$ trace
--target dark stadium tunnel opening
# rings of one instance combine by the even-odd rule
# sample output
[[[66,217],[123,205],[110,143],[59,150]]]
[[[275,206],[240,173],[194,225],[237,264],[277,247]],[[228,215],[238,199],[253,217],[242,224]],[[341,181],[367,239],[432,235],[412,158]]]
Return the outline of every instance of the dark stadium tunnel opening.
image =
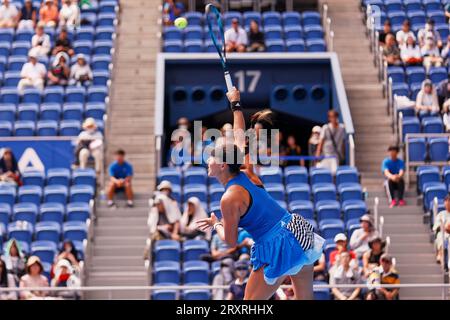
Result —
[[[174,90],[173,94],[173,98],[175,102],[182,102],[186,100],[187,98],[187,94],[186,90],[180,88],[175,90]]]
[[[292,91],[294,99],[297,100],[304,100],[307,96],[307,92],[305,88],[303,86],[299,85],[299,86],[294,87]]]
[[[206,96],[204,89],[198,88],[192,91],[191,97],[194,102],[199,102],[204,100]]]
[[[313,100],[321,100],[325,98],[326,94],[326,93],[323,87],[319,85],[315,86],[311,89],[311,96]]]
[[[211,100],[214,101],[220,101],[224,99],[225,95],[225,93],[223,89],[221,88],[212,88],[209,95]]]
[[[284,101],[288,98],[289,94],[288,90],[284,87],[277,87],[274,91],[274,96],[276,100],[280,101]]]

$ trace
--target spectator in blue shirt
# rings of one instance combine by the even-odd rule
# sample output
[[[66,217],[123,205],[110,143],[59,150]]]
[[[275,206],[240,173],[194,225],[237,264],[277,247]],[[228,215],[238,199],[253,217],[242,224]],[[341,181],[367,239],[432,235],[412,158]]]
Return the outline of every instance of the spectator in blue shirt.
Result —
[[[402,159],[398,158],[399,148],[398,146],[391,146],[388,148],[389,156],[383,160],[382,167],[382,171],[384,175],[388,182],[388,186],[391,200],[390,209],[397,205],[402,206],[406,205],[406,204],[403,198],[404,192],[404,178],[403,180],[405,165]]]
[[[133,193],[132,188],[131,181],[133,174],[133,167],[129,163],[125,161],[125,151],[120,149],[115,152],[116,161],[113,162],[109,167],[110,182],[108,190],[108,207],[114,207],[115,205],[113,198],[115,193],[119,191],[125,191],[127,199],[127,207],[133,207]]]
[[[164,24],[167,25],[173,25],[174,20],[182,15],[184,11],[184,7],[183,3],[173,0],[166,0],[163,5],[163,16]]]

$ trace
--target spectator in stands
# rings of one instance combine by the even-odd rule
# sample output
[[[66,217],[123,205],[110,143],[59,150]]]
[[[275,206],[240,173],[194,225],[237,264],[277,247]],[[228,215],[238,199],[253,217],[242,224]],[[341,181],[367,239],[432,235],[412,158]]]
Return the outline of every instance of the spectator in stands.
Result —
[[[71,68],[70,79],[71,77],[70,83],[71,85],[84,86],[89,86],[91,83],[93,79],[93,74],[91,69],[89,65],[86,61],[84,54],[79,54],[75,57],[77,57],[77,61]]]
[[[361,226],[360,228],[355,230],[352,235],[350,239],[350,248],[357,254],[358,258],[361,258],[365,252],[369,251],[369,242],[378,237],[378,231],[374,228],[372,219],[370,215],[366,214],[360,218],[360,222]]]
[[[150,231],[150,237],[155,240],[164,239],[181,240],[180,235],[180,225],[181,213],[178,206],[178,203],[165,194],[164,193],[160,193],[155,196],[155,198],[149,202],[151,207],[149,214],[148,224]],[[165,184],[169,181],[162,181],[161,184]],[[168,188],[169,186],[162,185],[162,188]]]
[[[380,284],[387,284],[391,285],[400,284],[400,280],[398,274],[394,268],[392,262],[392,257],[387,254],[382,254],[380,261],[381,266],[377,268],[377,272],[374,272]],[[399,299],[399,288],[378,288],[368,293],[367,300],[395,300]]]
[[[398,157],[399,150],[399,146],[389,146],[388,150],[389,156],[383,160],[382,167],[382,172],[387,181],[390,199],[391,199],[390,208],[392,208],[397,205],[403,206],[407,204],[406,203],[403,198],[404,194],[404,190],[405,186],[403,177],[405,168],[404,161]]]
[[[385,45],[383,49],[383,60],[387,62],[388,66],[401,65],[402,63],[401,57],[400,54],[400,50],[396,42],[395,37],[395,36],[391,34],[387,34],[385,40]]]
[[[246,239],[235,247],[230,247],[226,242],[221,240],[217,233],[212,236],[210,248],[211,246],[211,254],[202,255],[201,259],[209,262],[221,260],[227,258],[238,259],[240,250],[244,247],[248,247],[253,240],[248,238]]]
[[[389,20],[384,21],[383,30],[379,32],[379,36],[378,40],[380,45],[384,46],[386,42],[386,36],[389,35],[393,35],[394,37],[394,33],[392,31],[391,24]]]
[[[424,28],[419,30],[418,33],[418,41],[420,46],[422,47],[426,45],[427,38],[432,38],[434,45],[438,47],[442,47],[442,43],[440,35],[435,28],[435,21],[432,19],[428,19],[426,23]]]
[[[35,55],[38,57],[43,57],[48,55],[50,51],[51,47],[51,43],[49,35],[44,32],[44,24],[40,22],[38,22],[35,35],[33,35],[31,42],[31,48],[29,52],[30,53]]]
[[[13,275],[17,285],[20,278],[25,272],[25,265],[26,259],[24,254],[21,249],[20,243],[13,238],[6,243],[3,254],[0,258],[5,262],[6,268],[9,274]]]
[[[446,222],[444,219],[444,231],[440,230],[440,227],[436,235],[435,241],[436,255],[436,262],[440,264],[441,263],[444,256],[444,241],[449,241],[450,237],[450,221],[446,220]],[[440,223],[440,220],[436,221]],[[435,223],[436,226],[436,222]]]
[[[179,1],[171,0],[166,0],[163,5],[163,21],[165,25],[173,25],[175,19],[179,17],[183,14],[184,10],[184,4]]]
[[[221,260],[219,272],[214,276],[212,283],[213,286],[230,286],[234,279],[234,260],[231,258],[225,258]],[[224,300],[228,295],[228,290],[220,289],[212,289],[212,300]]]
[[[19,12],[16,7],[16,6],[10,3],[10,0],[2,0],[2,4],[0,7],[0,28],[15,28],[17,24],[19,16]]]
[[[11,149],[7,148],[3,149],[3,154],[0,160],[0,185],[4,184],[13,185],[21,185],[21,177],[17,161]]]
[[[58,6],[54,4],[55,3],[51,0],[45,0],[44,4],[42,5],[40,10],[39,12],[39,16],[40,22],[41,22],[47,27],[56,27],[58,23],[59,15]]]
[[[78,25],[79,23],[80,14],[80,10],[78,6],[77,1],[73,0],[63,0],[63,3],[59,12],[59,24],[60,26],[64,26],[73,27]]]
[[[421,90],[418,93],[416,99],[416,104],[415,108],[420,118],[427,116],[436,116],[439,112],[439,103],[436,89],[431,80],[427,79],[422,82]]]
[[[224,35],[226,47],[226,52],[245,52],[248,41],[247,35],[245,30],[239,25],[239,21],[237,18],[233,18],[231,28],[226,31]]]
[[[369,250],[363,254],[362,258],[363,264],[363,276],[368,277],[373,270],[380,265],[380,257],[384,254],[384,250],[386,243],[379,237],[377,237],[369,242]]]
[[[22,68],[21,73],[21,79],[18,84],[18,90],[21,95],[26,87],[34,87],[42,91],[43,91],[44,87],[44,82],[47,71],[45,66],[41,63],[38,62],[36,53],[30,51],[28,55],[29,55],[29,62],[25,63]]]
[[[431,36],[427,36],[425,40],[425,44],[421,48],[421,53],[423,57],[423,64],[428,72],[431,67],[439,67],[443,65],[443,60],[440,54],[439,49],[436,45],[435,38]]]
[[[0,288],[16,288],[16,283],[14,277],[11,273],[8,272],[5,262],[1,259],[0,260]],[[9,291],[4,291],[0,292],[0,300],[17,300],[17,292],[13,291],[7,292]]]
[[[120,149],[115,152],[115,160],[109,167],[110,182],[108,189],[108,207],[114,207],[115,205],[113,199],[116,192],[124,190],[127,198],[127,207],[133,207],[133,193],[131,180],[133,175],[133,169],[132,165],[125,160],[125,150]]]
[[[75,150],[76,159],[78,160],[75,164],[81,166],[79,167],[83,169],[87,168],[89,157],[93,156],[95,163],[95,169],[98,174],[101,170],[103,159],[103,148],[102,150],[103,142],[103,136],[102,132],[98,129],[94,118],[87,118],[83,123],[83,129],[78,136],[77,142],[77,146]]]
[[[289,135],[287,138],[287,145],[285,149],[285,152],[286,156],[298,157],[302,156],[302,154],[301,147],[297,144],[296,139],[294,135]],[[305,162],[302,158],[301,160],[288,160],[286,165],[288,166],[293,165],[298,165],[305,166]]]
[[[354,285],[360,283],[360,277],[359,273],[350,266],[351,258],[350,254],[347,252],[342,252],[340,255],[340,261],[339,265],[334,268],[330,273],[330,278],[329,283],[331,286],[338,285]],[[359,299],[359,295],[361,290],[360,288],[342,288],[332,287],[332,292],[334,296],[335,300],[355,300]]]
[[[265,40],[264,33],[260,31],[260,29],[258,23],[254,20],[252,20],[250,24],[250,29],[248,35],[249,45],[247,49],[248,52],[261,52],[265,51]]]
[[[25,0],[24,4],[20,12],[19,11],[19,15],[18,19],[19,19],[18,29],[27,29],[34,30],[37,22],[37,11],[35,7],[33,5],[32,0]]]
[[[61,260],[66,260],[70,262],[72,267],[77,268],[78,268],[79,264],[78,256],[78,252],[75,247],[72,241],[67,239],[63,242],[63,246],[56,259],[56,262],[59,262]]]
[[[443,48],[441,52],[441,56],[443,60],[445,65],[448,65],[450,56],[450,34],[447,39],[447,43],[444,48]]]
[[[176,201],[173,195],[172,183],[171,185],[170,181],[164,180],[163,180],[157,187],[158,194],[159,193],[164,194],[174,201]]]
[[[75,275],[75,271],[69,261],[65,259],[62,259],[57,262],[55,270],[55,275],[51,282],[51,287],[67,287],[69,288],[80,287],[81,283],[79,278]],[[67,291],[57,291],[56,296],[66,299],[78,299],[80,294],[76,291],[69,290]]]
[[[197,197],[190,197],[187,202],[187,205],[181,218],[180,223],[180,235],[184,238],[189,239],[211,237],[209,232],[208,234],[209,237],[204,232],[197,229],[195,221],[202,219],[209,217],[208,216],[200,201]]]
[[[48,287],[49,285],[47,278],[42,274],[44,270],[41,262],[38,256],[32,256],[27,260],[26,274],[20,278],[20,286],[18,287],[26,289],[21,291],[20,294],[21,299],[27,300],[34,299],[40,299],[45,298],[48,294],[48,292],[42,291],[29,291],[25,288],[30,287]]]
[[[405,20],[402,25],[402,29],[397,32],[396,36],[396,40],[399,46],[401,47],[401,46],[406,44],[408,37],[412,36],[414,39],[415,41],[415,36],[411,29],[410,30],[411,25],[409,20]]]
[[[336,249],[331,252],[329,258],[329,260],[330,266],[339,265],[338,262],[341,253],[344,252],[348,252],[352,261],[356,259],[357,257],[355,253],[351,250],[348,249],[348,244],[346,235],[342,233],[338,233],[334,238],[334,241],[336,245]]]
[[[314,273],[313,278],[314,276],[314,281],[326,281],[327,277],[326,258],[324,253],[322,253],[321,257],[314,263],[314,267],[313,271]]]
[[[325,158],[316,165],[319,167],[325,167],[330,169],[333,173],[336,172],[337,168],[340,164],[344,164],[345,160],[345,130],[343,125],[339,123],[339,113],[335,110],[330,110],[328,113],[328,123],[323,126],[320,135],[320,141],[317,147],[316,156],[333,157],[331,158]]]
[[[234,263],[235,276],[235,280],[231,285],[226,300],[244,300],[244,295],[247,282],[249,273],[249,260],[239,260]]]
[[[68,65],[69,60],[69,56],[64,52],[59,52],[56,56],[47,74],[48,81],[47,84],[50,85],[55,85],[64,86],[68,85],[69,78],[70,74],[70,69]]]
[[[415,37],[414,34],[408,34],[404,44],[400,47],[401,57],[402,60],[405,66],[413,66],[422,65],[423,60],[421,51],[419,47],[416,43]]]
[[[60,32],[57,41],[56,39],[55,45],[52,51],[52,55],[56,55],[61,52],[63,52],[69,55],[69,56],[73,56],[74,55],[74,51],[70,40],[68,37],[67,27],[63,27]]]
[[[215,145],[225,145],[230,143],[234,143],[234,137],[233,126],[229,123],[225,123],[220,130],[221,130],[221,132],[222,136],[217,138],[216,142],[215,140]]]
[[[312,129],[310,137],[308,141],[308,156],[312,157],[316,156],[317,152],[317,149],[320,142],[321,128],[320,126],[314,126]],[[314,166],[316,163],[316,161],[310,161],[310,166]]]
[[[435,220],[434,221],[433,228],[432,228],[435,234],[439,231],[440,231],[441,223],[442,222],[445,224],[450,221],[450,194],[447,194],[445,198],[444,199],[444,210],[440,211],[436,216]]]

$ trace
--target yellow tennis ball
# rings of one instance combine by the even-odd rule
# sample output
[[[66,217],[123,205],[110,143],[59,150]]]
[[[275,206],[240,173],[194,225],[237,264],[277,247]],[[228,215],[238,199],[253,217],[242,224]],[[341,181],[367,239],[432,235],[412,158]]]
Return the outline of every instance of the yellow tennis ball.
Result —
[[[189,24],[188,23],[187,19],[183,17],[181,17],[177,18],[174,22],[174,24],[177,28],[182,29],[187,28],[185,27]]]

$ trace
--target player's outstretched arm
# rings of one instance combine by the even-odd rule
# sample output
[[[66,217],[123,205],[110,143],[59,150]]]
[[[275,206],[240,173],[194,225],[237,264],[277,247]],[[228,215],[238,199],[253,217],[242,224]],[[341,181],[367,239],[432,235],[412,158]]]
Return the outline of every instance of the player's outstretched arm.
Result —
[[[227,97],[230,103],[233,114],[233,129],[234,133],[235,143],[242,151],[244,151],[245,145],[245,121],[241,107],[240,97],[240,93],[234,86],[231,91],[227,92]]]

